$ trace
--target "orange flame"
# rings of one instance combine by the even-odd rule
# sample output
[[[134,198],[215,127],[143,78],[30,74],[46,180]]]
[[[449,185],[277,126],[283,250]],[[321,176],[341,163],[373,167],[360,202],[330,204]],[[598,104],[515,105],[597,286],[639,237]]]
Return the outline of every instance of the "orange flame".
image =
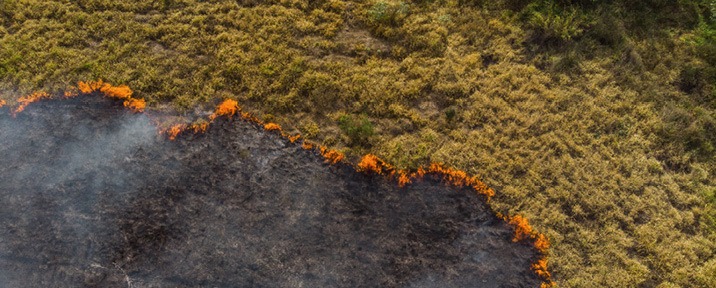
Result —
[[[341,153],[334,150],[330,150],[326,151],[327,150],[323,149],[325,152],[321,154],[326,158],[326,162],[328,163],[335,164],[343,160],[345,156]]]
[[[403,172],[401,172],[398,181],[399,183],[399,187],[403,187],[407,184],[409,184],[412,182],[410,178],[411,178],[407,173]]]
[[[227,116],[231,117],[236,114],[239,108],[238,106],[238,102],[234,100],[228,99],[227,99],[217,106],[216,112],[210,116],[211,121],[212,120],[220,116],[229,115]]]
[[[91,93],[101,88],[102,84],[102,80],[98,80],[100,81],[92,81],[84,82],[82,81],[78,82],[78,88],[82,93],[87,94]]]
[[[268,123],[264,125],[264,128],[269,131],[276,130],[282,131],[279,125],[274,123]]]
[[[532,245],[537,249],[540,254],[540,258],[535,263],[531,265],[531,269],[544,280],[541,287],[546,288],[554,287],[554,284],[551,280],[551,274],[547,271],[549,241],[544,235],[534,232],[527,219],[519,215],[505,217],[498,213],[498,217],[502,218],[512,226],[515,232],[513,241],[533,240]]]
[[[123,85],[117,86],[113,86],[107,83],[104,83],[100,89],[100,91],[104,93],[106,96],[115,98],[126,99],[130,99],[132,94],[132,92],[128,86]]]
[[[124,100],[124,106],[135,112],[142,112],[146,105],[145,101],[142,99],[136,99],[131,97],[132,91],[126,85],[114,86],[99,79],[98,81],[78,82],[77,89],[82,93],[88,94],[99,90],[104,96],[109,97],[123,99]],[[44,99],[52,99],[51,95],[45,92],[38,92],[31,95],[19,98],[17,102],[20,103],[13,111],[14,115],[23,111],[24,111],[29,104]],[[69,89],[63,93],[64,98],[72,98],[77,96],[78,92],[74,89]]]
[[[527,239],[531,237],[533,233],[532,229],[527,220],[523,217],[519,215],[509,216],[509,224],[514,227],[515,233],[513,240],[515,242]]]
[[[183,124],[179,124],[175,125],[164,131],[160,131],[160,134],[166,134],[170,140],[175,140],[178,135],[186,131],[191,131],[196,134],[199,133],[204,133],[208,129],[210,124],[218,117],[228,115],[226,116],[231,117],[241,110],[238,106],[238,102],[234,100],[228,99],[217,105],[215,112],[209,116],[210,122],[208,123],[189,125]],[[127,104],[125,101],[125,107]]]
[[[315,146],[314,144],[308,141],[304,140],[302,144],[302,147],[307,150],[313,149]]]
[[[464,171],[455,170],[440,163],[433,163],[428,167],[428,172],[431,173],[437,174],[442,176],[443,180],[451,184],[459,187],[464,186],[471,186],[477,193],[485,196],[489,203],[490,198],[496,194],[492,189],[488,188],[485,184],[476,177],[469,177]]]
[[[176,140],[177,137],[184,132],[189,131],[193,132],[194,134],[203,133],[208,129],[210,123],[205,123],[201,124],[195,124],[188,126],[185,124],[178,124],[174,125],[167,129],[159,132],[161,134],[167,135],[170,140]]]
[[[205,123],[203,124],[193,125],[189,128],[195,133],[203,133],[208,129],[209,125],[209,123]]]
[[[169,128],[166,132],[166,133],[170,140],[175,140],[178,135],[186,128],[186,125],[182,124],[178,124]]]
[[[97,81],[90,81],[86,82],[80,81],[77,86],[80,91],[85,94],[91,93],[97,91],[101,92],[106,97],[122,99],[124,106],[135,112],[143,112],[146,105],[145,99],[136,99],[131,97],[132,93],[133,93],[129,87],[125,85],[116,86],[103,82],[101,79]]]
[[[133,111],[138,112],[142,112],[146,106],[146,103],[144,99],[138,99],[130,98],[132,99],[125,100],[123,104],[126,107]]]
[[[547,264],[548,260],[547,257],[543,257],[545,258],[539,259],[536,261],[538,262],[531,265],[531,269],[542,278],[545,282],[542,283],[541,287],[544,288],[549,288],[554,286],[554,284],[551,280],[551,275],[547,270]]]
[[[51,99],[51,97],[48,93],[42,92],[37,92],[27,96],[22,97],[16,101],[20,103],[20,104],[13,112],[13,116],[17,115],[16,114],[21,112],[31,103],[46,99]]]
[[[377,174],[381,174],[382,172],[382,167],[384,163],[383,161],[376,156],[372,154],[367,154],[361,158],[361,160],[358,165],[359,171],[368,172],[372,172]]]
[[[65,99],[72,98],[76,97],[78,94],[78,92],[73,89],[71,89],[64,92],[64,97]]]
[[[1,107],[5,106],[6,102],[2,99],[0,99],[0,107]]]
[[[538,250],[539,252],[543,254],[547,254],[550,244],[548,239],[542,234],[538,234],[538,235],[535,240],[534,245]]]

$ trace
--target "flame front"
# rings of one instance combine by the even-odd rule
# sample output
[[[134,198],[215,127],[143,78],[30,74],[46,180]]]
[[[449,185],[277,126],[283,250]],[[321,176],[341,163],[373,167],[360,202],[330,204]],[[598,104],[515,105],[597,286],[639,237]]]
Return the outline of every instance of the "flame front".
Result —
[[[376,156],[372,154],[368,154],[361,158],[361,160],[358,165],[360,171],[367,172],[372,172],[377,174],[381,174],[382,172],[382,167],[384,163],[383,161]]]
[[[282,131],[279,125],[274,123],[268,123],[264,125],[264,128],[269,131],[274,130]]]
[[[17,100],[18,103],[20,103],[17,108],[13,111],[13,116],[17,115],[17,113],[24,111],[27,106],[31,103],[46,99],[51,99],[51,97],[48,93],[42,92],[37,92],[28,96],[24,96]]]
[[[125,85],[114,86],[101,80],[101,79],[97,81],[79,82],[77,86],[82,93],[87,94],[98,91],[107,97],[120,99],[124,100],[123,105],[134,112],[143,112],[146,105],[145,99],[137,99],[130,97],[133,93],[129,87]]]
[[[235,115],[239,108],[238,106],[238,102],[234,100],[228,99],[227,99],[217,106],[216,112],[210,116],[211,121],[212,120],[220,116],[228,115],[226,116],[231,117]]]

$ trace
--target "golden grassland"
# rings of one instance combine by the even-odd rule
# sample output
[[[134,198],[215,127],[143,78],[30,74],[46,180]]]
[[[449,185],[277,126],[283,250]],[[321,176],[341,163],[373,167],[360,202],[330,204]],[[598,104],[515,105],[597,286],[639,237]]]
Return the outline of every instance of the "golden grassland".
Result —
[[[489,203],[504,215],[523,215],[551,241],[549,270],[560,287],[716,287],[716,94],[713,83],[715,50],[709,44],[709,23],[698,8],[708,1],[641,1],[665,11],[641,9],[654,14],[620,18],[632,8],[609,2],[603,6],[542,6],[526,1],[303,1],[122,1],[100,0],[71,1],[6,0],[0,6],[0,105],[22,105],[22,97],[40,91],[65,91],[80,80],[99,79],[132,87],[134,98],[147,100],[147,110],[174,110],[190,116],[197,109],[212,109],[222,99],[231,99],[265,121],[279,124],[288,135],[299,135],[337,150],[350,157],[372,153],[401,169],[422,167],[432,162],[444,163],[478,177],[496,192]]]

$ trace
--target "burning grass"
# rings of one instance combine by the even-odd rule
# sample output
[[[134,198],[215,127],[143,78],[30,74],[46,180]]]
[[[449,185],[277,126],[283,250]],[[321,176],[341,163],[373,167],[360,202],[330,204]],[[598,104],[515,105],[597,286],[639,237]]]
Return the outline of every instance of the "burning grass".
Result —
[[[225,116],[230,117],[234,116],[237,112],[238,111],[240,111],[237,101],[229,99],[227,99],[217,106],[215,113],[210,116],[211,121],[212,120],[220,116]]]
[[[17,102],[20,103],[13,111],[15,115],[16,114],[22,112],[30,103],[38,101],[47,99],[51,99],[51,97],[48,93],[42,92],[37,92],[27,96],[25,96],[18,99]]]
[[[145,99],[136,99],[131,97],[132,93],[133,93],[129,87],[125,85],[114,86],[101,80],[85,82],[80,81],[77,86],[82,93],[100,92],[107,97],[115,98],[123,100],[124,106],[135,112],[143,112],[146,105]]]
[[[69,89],[63,93],[60,99],[64,99],[76,97],[78,94],[77,88],[81,93],[90,94],[88,93],[98,92],[106,97],[123,100],[123,106],[134,112],[143,112],[146,105],[145,99],[136,99],[131,97],[132,93],[131,89],[124,85],[116,86],[103,82],[101,79],[97,81],[81,82],[78,82],[76,89]],[[13,110],[14,115],[23,111],[24,111],[27,106],[34,102],[45,100],[54,99],[53,95],[46,92],[37,92],[30,95],[21,97],[17,101],[18,105]],[[4,106],[5,102],[1,100],[0,107]]]

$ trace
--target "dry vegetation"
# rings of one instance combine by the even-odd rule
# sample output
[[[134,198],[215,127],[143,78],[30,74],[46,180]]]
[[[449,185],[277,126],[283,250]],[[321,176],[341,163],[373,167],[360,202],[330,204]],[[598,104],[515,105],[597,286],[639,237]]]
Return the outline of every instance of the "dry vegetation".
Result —
[[[703,0],[661,1],[542,1],[513,0],[493,1],[193,1],[189,0],[141,1],[83,0],[75,1],[4,0],[0,5],[0,102],[18,106],[17,100],[36,91],[61,91],[84,79],[101,79],[130,86],[136,98],[145,98],[150,109],[169,103],[181,113],[190,113],[197,107],[211,108],[222,99],[234,99],[264,120],[277,123],[289,134],[300,134],[344,153],[349,157],[372,153],[401,168],[413,168],[433,162],[442,162],[477,176],[497,193],[490,202],[500,213],[526,216],[537,230],[551,239],[550,271],[559,286],[571,287],[716,287],[716,63],[715,2]]]

